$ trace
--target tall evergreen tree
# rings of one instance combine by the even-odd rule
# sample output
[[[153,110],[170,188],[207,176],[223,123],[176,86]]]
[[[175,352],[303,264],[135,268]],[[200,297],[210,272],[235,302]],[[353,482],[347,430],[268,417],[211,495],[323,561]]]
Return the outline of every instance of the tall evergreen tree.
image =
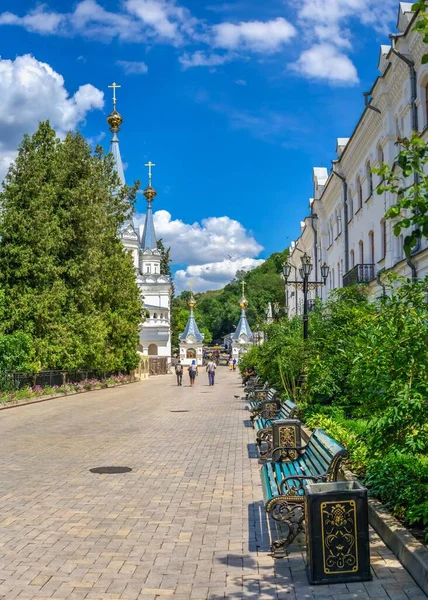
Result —
[[[4,291],[3,330],[7,333],[22,331],[32,336],[35,356],[41,368],[92,369],[107,371],[133,368],[136,363],[136,349],[142,308],[131,259],[122,246],[117,232],[129,215],[136,190],[120,186],[111,156],[104,156],[100,148],[93,154],[81,134],[68,134],[63,141],[58,140],[49,123],[41,123],[38,130],[32,137],[26,136],[20,146],[17,158],[7,176],[0,197],[2,212],[0,223],[0,283]]]

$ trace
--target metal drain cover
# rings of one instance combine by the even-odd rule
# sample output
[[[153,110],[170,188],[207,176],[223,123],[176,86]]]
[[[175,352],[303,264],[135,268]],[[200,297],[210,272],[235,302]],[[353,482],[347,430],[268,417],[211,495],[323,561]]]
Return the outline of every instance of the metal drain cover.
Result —
[[[93,473],[98,474],[117,474],[130,472],[133,470],[132,469],[128,467],[112,466],[106,466],[104,467],[100,467],[88,469]]]

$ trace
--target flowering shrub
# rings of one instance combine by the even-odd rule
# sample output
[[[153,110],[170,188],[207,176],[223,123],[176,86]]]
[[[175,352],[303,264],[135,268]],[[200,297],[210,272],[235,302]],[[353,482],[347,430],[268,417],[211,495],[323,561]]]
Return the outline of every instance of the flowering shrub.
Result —
[[[23,387],[13,392],[0,392],[0,404],[4,404],[10,402],[16,402],[24,400],[29,400],[43,396],[53,396],[62,394],[65,395],[94,390],[101,389],[134,382],[136,378],[130,375],[118,374],[120,375],[112,375],[103,380],[95,379],[86,379],[80,382],[76,383],[67,382],[61,385],[45,386],[43,387],[39,385]]]

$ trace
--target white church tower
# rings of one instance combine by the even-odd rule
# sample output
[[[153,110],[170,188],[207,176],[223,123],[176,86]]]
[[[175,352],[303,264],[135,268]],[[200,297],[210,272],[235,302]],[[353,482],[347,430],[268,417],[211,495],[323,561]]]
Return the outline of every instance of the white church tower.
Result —
[[[147,317],[140,334],[140,341],[144,354],[151,356],[165,357],[169,359],[171,355],[171,339],[170,316],[171,290],[171,280],[169,276],[161,274],[161,252],[157,247],[157,243],[153,218],[152,203],[157,194],[152,185],[152,169],[155,165],[150,162],[146,165],[149,169],[149,183],[143,193],[147,201],[147,209],[144,227],[141,238],[139,259],[140,265],[137,281],[144,298],[144,307],[147,311]]]
[[[110,151],[113,156],[116,170],[122,186],[126,185],[123,165],[120,152],[118,135],[123,119],[116,109],[117,100],[116,97],[116,89],[122,87],[114,83],[108,87],[113,89],[113,110],[108,117],[107,121],[110,126],[110,131],[112,134],[110,145]],[[125,248],[132,253],[134,266],[137,272],[139,265],[139,246],[140,246],[138,233],[134,225],[132,217],[122,226],[120,233],[121,238]]]
[[[121,229],[120,234],[124,247],[131,253],[136,271],[137,282],[144,300],[147,317],[141,328],[139,350],[144,355],[166,358],[169,362],[171,355],[170,305],[171,301],[171,277],[161,274],[161,253],[157,248],[157,243],[153,219],[152,202],[157,194],[152,185],[152,169],[155,165],[150,162],[146,165],[149,169],[149,181],[148,186],[143,193],[147,201],[147,210],[145,223],[141,239],[136,229],[132,217],[127,221]],[[114,158],[116,170],[122,185],[126,184],[120,151],[118,135],[123,119],[116,109],[116,89],[121,87],[115,83],[110,86],[113,90],[113,110],[107,119],[112,135],[110,150]]]

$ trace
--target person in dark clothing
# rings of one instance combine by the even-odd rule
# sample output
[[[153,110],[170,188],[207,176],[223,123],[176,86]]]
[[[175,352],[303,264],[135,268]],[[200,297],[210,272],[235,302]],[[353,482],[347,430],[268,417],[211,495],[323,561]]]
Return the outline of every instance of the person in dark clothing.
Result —
[[[182,385],[183,369],[180,359],[175,366],[175,372],[177,380],[177,385],[180,386]]]

